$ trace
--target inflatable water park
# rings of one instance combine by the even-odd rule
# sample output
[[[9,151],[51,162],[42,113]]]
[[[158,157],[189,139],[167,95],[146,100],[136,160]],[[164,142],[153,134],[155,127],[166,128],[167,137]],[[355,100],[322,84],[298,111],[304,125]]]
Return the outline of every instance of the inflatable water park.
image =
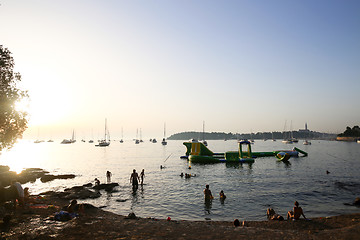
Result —
[[[214,153],[206,146],[201,142],[196,141],[192,140],[192,141],[182,143],[188,148],[184,156],[182,156],[183,159],[187,159],[193,163],[215,163],[219,162],[238,163],[253,163],[255,160],[255,158],[264,157],[276,157],[278,161],[288,161],[292,157],[299,157],[300,153],[302,157],[306,157],[309,154],[295,147],[291,150],[277,150],[269,152],[252,152],[251,146],[251,142],[247,140],[239,141],[238,144],[238,151],[230,151],[223,153]]]

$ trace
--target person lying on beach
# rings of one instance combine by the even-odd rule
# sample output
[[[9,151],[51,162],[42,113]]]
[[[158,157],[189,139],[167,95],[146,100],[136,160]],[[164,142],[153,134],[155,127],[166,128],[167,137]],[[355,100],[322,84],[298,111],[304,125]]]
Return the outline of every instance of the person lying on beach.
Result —
[[[302,216],[303,216],[305,220],[306,218],[301,207],[299,207],[299,203],[296,201],[295,200],[293,211],[289,211],[287,214],[287,220],[292,219],[297,220]]]
[[[214,198],[213,197],[210,188],[209,190],[209,185],[206,185],[206,188],[204,190],[204,194],[205,200],[209,200]]]
[[[285,219],[280,215],[275,212],[276,211],[271,208],[268,208],[267,211],[267,216],[268,220],[277,220],[281,221]]]

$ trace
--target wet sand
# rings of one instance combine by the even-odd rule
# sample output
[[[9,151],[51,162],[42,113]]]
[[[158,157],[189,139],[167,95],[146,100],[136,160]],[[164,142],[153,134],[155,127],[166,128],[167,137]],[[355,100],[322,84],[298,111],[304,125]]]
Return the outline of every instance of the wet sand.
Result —
[[[129,218],[125,216],[121,216],[98,208],[90,209],[84,211],[78,217],[66,222],[55,221],[51,219],[55,212],[60,210],[61,206],[66,206],[67,202],[63,200],[47,198],[45,203],[49,205],[54,205],[49,208],[42,208],[18,209],[12,218],[9,229],[4,229],[2,221],[0,221],[3,231],[0,239],[96,239],[213,239],[360,239],[360,213],[323,218],[315,218],[310,221],[303,220],[293,221],[252,221],[246,222],[245,226],[234,227],[232,222],[210,221],[169,221],[161,219]]]

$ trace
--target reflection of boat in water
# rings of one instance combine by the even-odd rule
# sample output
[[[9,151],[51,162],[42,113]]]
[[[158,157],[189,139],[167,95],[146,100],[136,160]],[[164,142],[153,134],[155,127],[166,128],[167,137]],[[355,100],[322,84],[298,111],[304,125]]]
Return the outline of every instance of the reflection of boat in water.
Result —
[[[290,157],[298,157],[300,152],[303,156],[307,156],[307,153],[295,147],[293,150],[279,150],[268,152],[252,152],[251,145],[251,141],[244,140],[239,142],[239,146],[238,151],[230,151],[223,153],[215,153],[206,147],[203,143],[196,141],[191,141],[182,143],[187,147],[186,156],[181,157],[189,160],[193,163],[207,163],[226,162],[250,163],[254,162],[254,158],[263,157],[272,157],[276,156],[280,152],[286,153]],[[242,149],[247,146],[247,149]]]
[[[109,132],[107,128],[107,119],[105,119],[105,128],[104,139],[99,141],[97,145],[94,145],[100,147],[105,147],[110,145],[110,139]]]

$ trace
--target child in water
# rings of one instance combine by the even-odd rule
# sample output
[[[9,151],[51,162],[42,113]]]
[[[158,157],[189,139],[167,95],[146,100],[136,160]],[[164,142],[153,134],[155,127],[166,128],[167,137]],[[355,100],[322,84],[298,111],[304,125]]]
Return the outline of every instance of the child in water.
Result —
[[[220,199],[223,200],[227,197],[226,196],[223,191],[222,189],[219,194],[220,195]]]

